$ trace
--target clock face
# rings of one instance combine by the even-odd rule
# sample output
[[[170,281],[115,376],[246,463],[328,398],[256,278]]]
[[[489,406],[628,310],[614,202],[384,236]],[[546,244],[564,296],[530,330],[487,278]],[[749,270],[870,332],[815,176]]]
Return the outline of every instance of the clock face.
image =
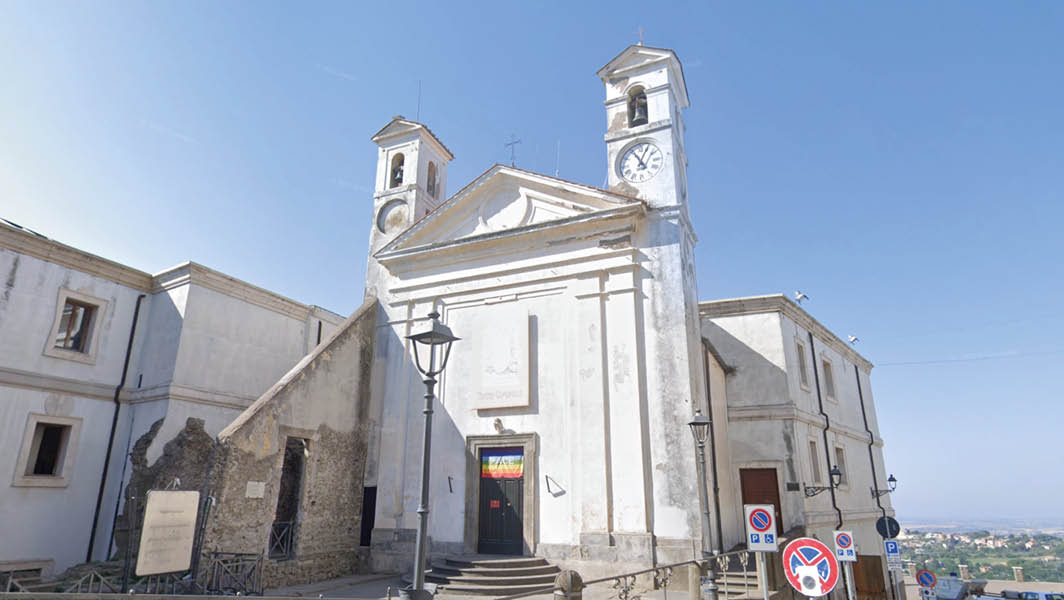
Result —
[[[625,151],[622,156],[619,165],[620,172],[624,179],[634,183],[641,183],[647,181],[653,177],[661,170],[663,163],[663,155],[659,148],[650,142],[642,142],[634,145]]]

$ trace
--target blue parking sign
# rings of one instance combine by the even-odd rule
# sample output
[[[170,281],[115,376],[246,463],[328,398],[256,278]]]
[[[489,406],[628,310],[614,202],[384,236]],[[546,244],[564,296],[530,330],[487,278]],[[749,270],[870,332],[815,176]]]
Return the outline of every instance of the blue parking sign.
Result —
[[[760,542],[760,535],[758,534],[752,534],[750,535],[751,541],[751,543],[755,543],[755,544]]]
[[[765,534],[764,538],[766,543],[775,543],[774,534]]]

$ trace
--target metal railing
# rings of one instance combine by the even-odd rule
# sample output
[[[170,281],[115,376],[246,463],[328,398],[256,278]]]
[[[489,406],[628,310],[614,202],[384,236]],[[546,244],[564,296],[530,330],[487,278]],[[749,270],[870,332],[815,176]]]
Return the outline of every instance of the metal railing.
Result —
[[[269,538],[268,553],[270,559],[290,559],[294,557],[294,547],[296,524],[295,520],[285,522],[274,522],[272,526]]]
[[[208,559],[207,567],[202,587],[207,594],[245,595],[261,595],[263,591],[263,556],[259,554],[212,552]]]

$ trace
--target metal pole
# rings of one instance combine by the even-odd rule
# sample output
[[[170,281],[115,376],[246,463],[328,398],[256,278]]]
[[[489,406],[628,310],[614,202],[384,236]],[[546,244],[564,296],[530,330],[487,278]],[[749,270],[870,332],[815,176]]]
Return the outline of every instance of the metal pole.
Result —
[[[767,569],[764,552],[756,552],[759,574],[759,581],[762,591],[763,600],[769,600]]]
[[[709,511],[707,494],[705,441],[698,441],[700,482],[699,495],[702,511],[702,535],[701,546],[702,558],[705,563],[707,584],[706,589],[709,600],[718,600],[718,590],[715,582],[714,569],[712,562],[712,555],[708,547],[711,542],[710,521],[711,516]]]
[[[422,472],[420,494],[420,504],[417,511],[419,522],[415,545],[415,570],[413,578],[413,586],[415,599],[421,599],[424,595],[425,564],[427,545],[427,529],[429,508],[428,503],[429,496],[431,432],[433,409],[434,388],[436,381],[434,372],[436,356],[435,347],[429,346],[430,352],[430,365],[424,380],[426,386],[424,416],[425,414],[424,439],[422,461]]]
[[[846,578],[846,588],[848,600],[856,600],[855,595],[855,584],[853,577],[852,562],[845,562],[844,566]]]

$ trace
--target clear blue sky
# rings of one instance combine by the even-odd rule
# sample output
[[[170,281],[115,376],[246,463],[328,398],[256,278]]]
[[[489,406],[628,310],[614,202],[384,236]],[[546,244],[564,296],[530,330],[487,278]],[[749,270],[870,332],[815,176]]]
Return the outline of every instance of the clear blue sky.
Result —
[[[396,114],[415,117],[419,80],[422,86],[421,116],[457,156],[448,173],[451,193],[495,162],[506,162],[505,138],[519,136],[517,166],[552,174],[559,142],[561,177],[598,186],[605,178],[603,90],[594,72],[646,29],[646,44],[676,49],[684,65],[692,106],[687,112],[690,192],[696,231],[699,286],[702,299],[804,290],[812,299],[805,308],[840,335],[858,335],[858,350],[877,364],[872,379],[889,469],[901,481],[894,499],[901,517],[1063,517],[1064,357],[1062,191],[1064,184],[1064,4],[1047,2],[742,2],[663,5],[644,3],[382,3],[294,4],[226,2],[0,2],[0,215],[82,249],[152,272],[191,259],[304,302],[347,314],[361,298],[376,152],[368,137]]]

